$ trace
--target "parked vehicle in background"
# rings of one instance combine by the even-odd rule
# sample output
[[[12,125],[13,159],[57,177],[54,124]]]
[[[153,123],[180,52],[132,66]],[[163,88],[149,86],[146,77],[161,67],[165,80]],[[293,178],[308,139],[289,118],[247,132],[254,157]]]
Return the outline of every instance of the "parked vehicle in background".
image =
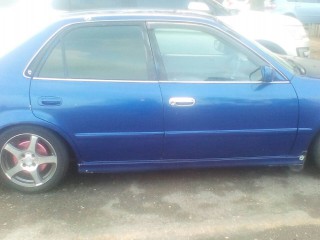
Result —
[[[68,14],[55,20],[29,40],[0,59],[0,178],[8,185],[23,192],[36,192],[48,190],[57,185],[67,173],[70,159],[75,159],[80,172],[108,172],[224,166],[243,166],[247,165],[288,166],[301,169],[308,155],[320,166],[320,91],[319,61],[306,65],[310,59],[303,59],[303,65],[296,63],[295,59],[284,59],[235,32],[220,21],[205,14],[182,11],[144,11],[138,10],[112,12],[101,11]]]
[[[266,0],[265,2],[265,6],[266,10],[274,13],[278,13],[294,17],[298,19],[304,24],[320,24],[320,0]]]
[[[258,42],[273,52],[280,54],[304,57],[309,57],[310,52],[309,47],[309,40],[303,25],[297,20],[291,17],[285,16],[278,14],[273,14],[254,11],[246,11],[237,13],[231,12],[216,1],[212,0],[163,0],[159,1],[141,0],[125,0],[121,1],[117,0],[94,0],[90,1],[78,0],[71,0],[67,1],[59,0],[53,0],[54,7],[58,9],[72,11],[78,10],[99,9],[139,9],[143,8],[152,9],[184,9],[202,11],[217,17],[224,22],[228,24],[237,31],[246,36]]]
[[[224,0],[222,3],[222,5],[226,8],[230,10],[241,11],[246,10],[250,10],[250,1],[248,0]]]

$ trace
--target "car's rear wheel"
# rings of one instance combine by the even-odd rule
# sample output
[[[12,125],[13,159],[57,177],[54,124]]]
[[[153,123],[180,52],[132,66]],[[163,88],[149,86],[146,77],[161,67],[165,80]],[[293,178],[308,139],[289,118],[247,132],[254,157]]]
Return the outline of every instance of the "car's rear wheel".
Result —
[[[308,162],[316,166],[319,170],[320,168],[320,136],[318,136],[312,143],[309,152]]]
[[[27,192],[38,192],[48,190],[57,185],[59,181],[63,178],[67,170],[69,161],[67,151],[62,140],[53,133],[42,128],[34,127],[18,127],[5,131],[0,138],[0,145],[1,149],[0,156],[0,174],[6,184],[20,191]]]

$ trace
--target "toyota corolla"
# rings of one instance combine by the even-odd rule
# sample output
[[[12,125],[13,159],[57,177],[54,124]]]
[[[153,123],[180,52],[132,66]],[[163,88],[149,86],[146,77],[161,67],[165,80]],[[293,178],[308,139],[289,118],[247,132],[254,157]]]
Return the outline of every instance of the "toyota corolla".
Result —
[[[37,192],[50,189],[58,184],[66,174],[70,159],[75,159],[80,172],[109,172],[204,167],[257,165],[302,167],[306,160],[314,160],[320,165],[319,131],[320,127],[320,80],[315,61],[306,66],[307,60],[297,63],[295,59],[282,59],[236,33],[214,18],[208,15],[177,11],[146,11],[72,13],[59,18],[32,38],[0,58],[0,175],[5,183],[18,190],[28,192]]]

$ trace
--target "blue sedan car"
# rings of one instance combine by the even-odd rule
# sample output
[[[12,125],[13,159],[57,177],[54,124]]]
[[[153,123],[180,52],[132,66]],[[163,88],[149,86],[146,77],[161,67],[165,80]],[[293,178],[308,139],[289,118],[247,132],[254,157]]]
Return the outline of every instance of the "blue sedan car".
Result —
[[[320,81],[315,61],[304,67],[294,59],[282,59],[242,37],[212,17],[188,12],[132,11],[128,12],[105,12],[75,13],[59,19],[32,38],[0,59],[0,174],[4,182],[15,189],[26,192],[37,192],[51,189],[66,175],[70,159],[75,159],[80,172],[107,172],[225,166],[265,165],[302,167],[307,155],[320,164],[319,132],[320,128]]]

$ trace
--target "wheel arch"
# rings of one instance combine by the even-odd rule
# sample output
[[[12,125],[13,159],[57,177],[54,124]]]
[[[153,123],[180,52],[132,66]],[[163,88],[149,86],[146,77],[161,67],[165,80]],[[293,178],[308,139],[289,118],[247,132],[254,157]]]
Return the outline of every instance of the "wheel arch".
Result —
[[[33,127],[43,129],[49,131],[62,141],[63,141],[64,146],[65,145],[69,155],[70,159],[71,162],[75,161],[76,162],[78,161],[79,157],[76,150],[76,147],[71,138],[62,130],[53,125],[39,122],[35,123],[36,122],[23,122],[21,123],[14,123],[9,125],[3,126],[0,130],[0,135],[9,130],[12,129],[20,127]]]

